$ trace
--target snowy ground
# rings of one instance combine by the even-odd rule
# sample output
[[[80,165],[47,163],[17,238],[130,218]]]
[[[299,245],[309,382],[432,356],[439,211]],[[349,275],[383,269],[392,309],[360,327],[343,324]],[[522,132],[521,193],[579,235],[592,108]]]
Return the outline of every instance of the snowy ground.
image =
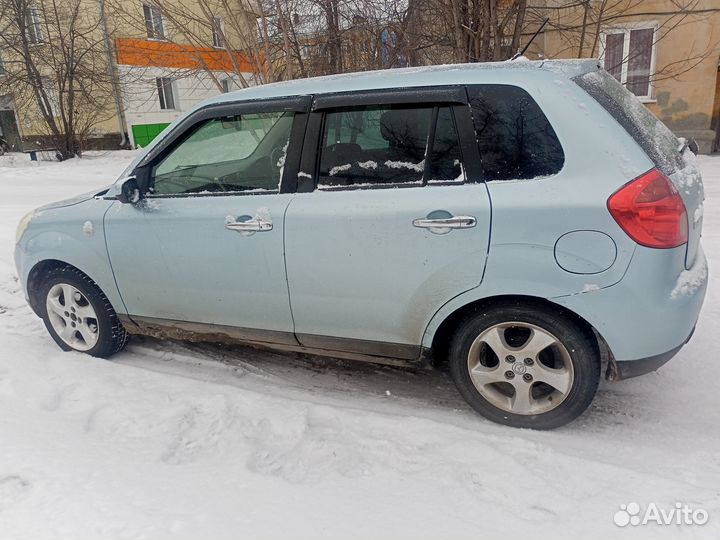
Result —
[[[271,354],[240,348],[223,349],[138,339],[112,361],[101,361],[79,354],[60,352],[23,300],[11,261],[16,222],[35,206],[110,183],[135,154],[119,152],[62,163],[29,164],[23,156],[0,157],[0,538],[488,538],[493,537],[574,538],[720,538],[720,334],[720,289],[713,279],[695,337],[681,353],[658,373],[618,383],[603,383],[591,409],[574,424],[553,432],[536,432],[499,427],[470,412],[444,373],[414,373],[401,370]],[[616,527],[611,519],[620,506],[634,501],[670,509],[678,501],[707,511],[711,518],[705,526]],[[712,269],[720,268],[720,158],[701,158],[707,193],[704,243]]]

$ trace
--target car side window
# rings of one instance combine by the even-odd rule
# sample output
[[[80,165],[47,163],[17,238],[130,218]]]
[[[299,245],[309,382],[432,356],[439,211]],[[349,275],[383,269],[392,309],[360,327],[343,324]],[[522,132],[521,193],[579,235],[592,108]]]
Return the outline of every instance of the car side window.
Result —
[[[462,167],[457,133],[451,111],[449,107],[426,105],[387,105],[381,106],[346,107],[331,110],[326,113],[321,141],[318,187],[367,186],[390,184],[422,185],[428,182],[462,180]],[[437,117],[435,136],[429,147],[429,139],[432,132],[431,127]],[[426,167],[426,156],[429,152],[430,160]]]
[[[447,107],[439,107],[437,113],[437,121],[435,127],[434,139],[428,171],[428,183],[454,181],[461,182],[465,180],[465,175],[463,169],[457,130],[451,109]]]
[[[293,112],[268,112],[247,114],[210,119],[198,125],[153,168],[151,192],[156,195],[166,195],[260,191],[278,191],[293,120]]]
[[[510,85],[478,85],[468,87],[470,102],[485,180],[531,179],[556,174],[562,169],[564,162],[564,152],[554,130],[540,107],[524,89]]]

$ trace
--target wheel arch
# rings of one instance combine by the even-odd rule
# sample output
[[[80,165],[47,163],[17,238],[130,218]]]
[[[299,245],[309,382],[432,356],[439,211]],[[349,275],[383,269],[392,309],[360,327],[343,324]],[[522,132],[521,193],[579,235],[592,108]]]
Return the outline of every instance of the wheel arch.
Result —
[[[446,363],[449,343],[452,336],[459,323],[465,318],[474,312],[485,309],[492,309],[505,305],[519,305],[548,307],[557,311],[577,325],[581,330],[587,334],[595,345],[601,361],[607,361],[607,368],[606,377],[612,379],[616,368],[614,359],[608,346],[604,339],[594,326],[581,316],[563,306],[544,298],[527,295],[507,295],[492,296],[471,301],[457,308],[445,317],[431,336],[431,347],[433,358],[436,363]]]
[[[60,268],[64,267],[74,269],[82,274],[95,283],[95,280],[83,270],[74,265],[64,261],[56,259],[44,259],[36,263],[31,269],[28,274],[27,283],[27,293],[30,306],[37,316],[41,316],[39,306],[42,299],[39,296],[39,289],[42,282],[42,277],[55,268]]]

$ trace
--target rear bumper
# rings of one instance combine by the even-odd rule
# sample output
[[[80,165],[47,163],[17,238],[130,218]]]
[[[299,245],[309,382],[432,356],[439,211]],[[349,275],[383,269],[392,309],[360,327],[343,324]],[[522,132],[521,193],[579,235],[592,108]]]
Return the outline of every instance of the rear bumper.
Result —
[[[659,250],[638,246],[626,273],[621,281],[612,286],[584,293],[551,299],[582,317],[594,327],[607,345],[615,364],[611,369],[610,378],[614,380],[627,378],[653,371],[672,358],[689,339],[696,324],[704,300],[707,284],[707,262],[701,248],[692,268],[685,271],[685,245],[675,249]]]
[[[617,361],[611,360],[608,364],[606,376],[607,380],[616,381],[631,378],[646,374],[657,370],[674,357],[691,338],[695,329],[694,327],[691,333],[683,344],[667,352],[644,358],[635,360],[623,361]]]

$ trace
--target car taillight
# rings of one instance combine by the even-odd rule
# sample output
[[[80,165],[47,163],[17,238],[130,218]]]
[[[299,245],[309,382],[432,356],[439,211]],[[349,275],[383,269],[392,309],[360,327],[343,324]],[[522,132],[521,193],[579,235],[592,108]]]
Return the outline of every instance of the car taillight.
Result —
[[[663,173],[656,169],[652,169],[624,186],[610,197],[607,203],[610,213],[624,231],[636,242],[641,245],[654,248],[673,248],[688,242],[688,226],[686,210],[682,198],[673,184]]]

